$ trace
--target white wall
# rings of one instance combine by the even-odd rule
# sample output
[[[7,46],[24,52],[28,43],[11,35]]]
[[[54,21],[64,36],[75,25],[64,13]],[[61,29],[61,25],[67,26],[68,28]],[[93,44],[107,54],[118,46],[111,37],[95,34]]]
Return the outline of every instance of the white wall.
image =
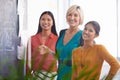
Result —
[[[117,47],[118,51],[118,57],[120,57],[120,0],[117,0],[118,2],[117,1],[118,5],[118,19],[117,17],[118,21],[118,29],[117,27],[118,31],[118,49]]]
[[[39,20],[39,18],[42,12],[47,10],[48,11],[49,10],[54,14],[56,23],[57,23],[57,0],[28,0],[28,28],[30,32],[30,35],[32,35],[36,33],[38,28]]]

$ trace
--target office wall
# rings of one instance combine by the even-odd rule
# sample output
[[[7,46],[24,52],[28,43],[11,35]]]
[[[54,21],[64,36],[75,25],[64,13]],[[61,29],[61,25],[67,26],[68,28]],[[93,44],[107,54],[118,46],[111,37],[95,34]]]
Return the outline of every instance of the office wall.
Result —
[[[18,16],[16,12],[17,12],[17,0],[0,0],[0,78],[2,77],[6,77],[6,78],[12,74],[14,73],[18,73],[16,72],[17,70],[17,46],[19,41],[18,40],[18,28],[19,30],[18,23]]]

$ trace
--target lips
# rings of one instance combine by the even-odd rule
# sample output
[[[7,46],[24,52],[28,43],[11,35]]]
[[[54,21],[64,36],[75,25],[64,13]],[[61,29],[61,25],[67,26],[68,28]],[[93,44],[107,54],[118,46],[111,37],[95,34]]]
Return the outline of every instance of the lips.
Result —
[[[70,21],[68,22],[72,24],[76,22],[74,20],[70,20]]]
[[[88,38],[89,36],[87,34],[83,34],[83,38]]]
[[[42,26],[44,27],[48,27],[50,26],[46,24],[44,25]]]

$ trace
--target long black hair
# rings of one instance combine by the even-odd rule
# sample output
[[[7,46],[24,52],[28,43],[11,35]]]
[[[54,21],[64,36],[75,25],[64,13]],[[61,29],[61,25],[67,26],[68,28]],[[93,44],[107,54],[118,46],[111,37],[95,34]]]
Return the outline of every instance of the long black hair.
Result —
[[[48,14],[50,17],[51,15],[51,17],[53,21],[53,25],[51,29],[51,32],[56,35],[57,35],[56,27],[55,22],[54,16],[53,16],[52,12],[48,11],[44,11],[41,15],[39,19],[38,30],[36,34],[40,33],[41,31],[42,33],[42,29],[40,25],[40,21],[41,17],[45,14]]]

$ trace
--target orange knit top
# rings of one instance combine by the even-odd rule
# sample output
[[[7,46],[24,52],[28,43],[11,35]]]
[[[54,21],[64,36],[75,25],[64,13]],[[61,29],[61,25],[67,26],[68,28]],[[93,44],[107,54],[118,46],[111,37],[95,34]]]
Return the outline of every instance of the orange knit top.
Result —
[[[112,80],[109,78],[112,78],[117,72],[120,67],[120,65],[118,61],[109,53],[103,45],[95,45],[87,49],[83,49],[82,47],[79,47],[73,50],[72,57],[72,63],[73,67],[72,72],[73,70],[72,76],[72,80],[99,80],[100,76],[103,63],[105,61],[110,65],[110,69],[108,74],[106,78],[106,80]]]

